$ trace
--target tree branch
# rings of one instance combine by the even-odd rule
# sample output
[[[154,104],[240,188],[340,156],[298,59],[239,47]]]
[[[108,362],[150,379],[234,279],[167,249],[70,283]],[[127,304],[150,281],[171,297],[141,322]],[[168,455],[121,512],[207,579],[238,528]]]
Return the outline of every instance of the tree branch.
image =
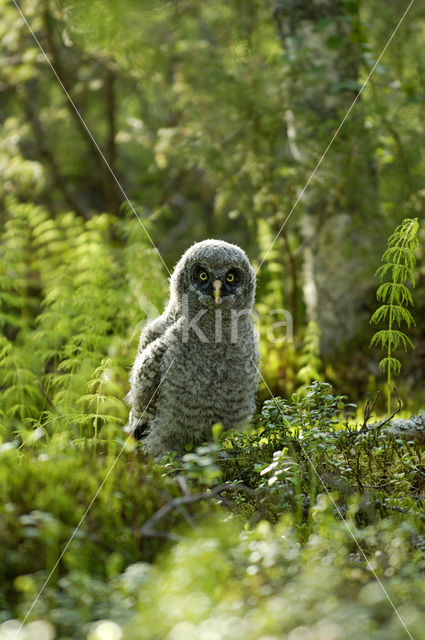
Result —
[[[182,506],[192,505],[204,501],[211,500],[223,493],[229,492],[241,492],[252,496],[256,496],[256,492],[252,489],[240,483],[232,484],[223,483],[214,487],[210,490],[197,494],[192,494],[173,499],[163,505],[142,527],[135,530],[133,534],[137,537],[154,537],[155,531],[155,526],[171,512],[176,509],[180,510]]]

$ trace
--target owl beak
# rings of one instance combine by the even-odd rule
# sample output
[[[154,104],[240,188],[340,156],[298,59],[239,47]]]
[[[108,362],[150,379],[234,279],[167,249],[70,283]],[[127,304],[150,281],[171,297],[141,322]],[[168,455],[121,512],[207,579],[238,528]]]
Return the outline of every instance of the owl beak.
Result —
[[[213,292],[214,298],[216,303],[218,303],[220,299],[221,290],[222,286],[222,281],[218,279],[215,279],[212,284],[213,288]]]

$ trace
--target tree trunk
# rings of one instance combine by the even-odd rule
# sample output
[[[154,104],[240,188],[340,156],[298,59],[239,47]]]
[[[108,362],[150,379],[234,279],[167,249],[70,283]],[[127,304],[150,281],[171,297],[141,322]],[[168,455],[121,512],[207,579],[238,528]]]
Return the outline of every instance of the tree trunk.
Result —
[[[297,206],[290,223],[298,222],[303,240],[304,278],[304,298],[307,320],[317,322],[321,330],[323,351],[331,351],[354,335],[359,324],[369,320],[362,316],[363,299],[371,284],[377,258],[374,250],[375,226],[373,221],[377,213],[377,191],[373,165],[373,148],[359,101],[353,109]],[[288,91],[285,117],[289,152],[293,162],[298,166],[299,191],[304,187],[359,90],[358,77],[362,54],[357,2],[346,3],[341,0],[276,0],[274,14],[288,69]]]

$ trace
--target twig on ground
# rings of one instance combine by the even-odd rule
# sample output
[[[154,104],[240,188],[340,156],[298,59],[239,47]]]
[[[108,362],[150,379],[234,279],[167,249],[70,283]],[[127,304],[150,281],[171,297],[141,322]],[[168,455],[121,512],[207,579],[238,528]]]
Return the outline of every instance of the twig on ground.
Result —
[[[366,429],[367,428],[367,424],[371,417],[372,417],[374,408],[378,397],[380,392],[379,393],[379,389],[376,393],[374,398],[372,402],[370,400],[370,396],[368,393],[368,397],[364,410],[364,417],[363,422],[362,429]]]
[[[229,484],[223,483],[214,487],[210,490],[197,494],[184,495],[179,498],[175,498],[166,503],[161,507],[156,512],[142,527],[137,529],[133,532],[136,537],[154,537],[156,525],[162,520],[171,512],[176,509],[181,512],[184,506],[195,504],[199,502],[213,499],[223,493],[229,492],[241,492],[256,497],[256,492],[252,489],[240,483],[234,484]]]
[[[354,439],[361,434],[375,432],[380,429],[385,425],[389,423],[394,418],[396,414],[400,412],[402,405],[397,389],[394,387],[393,389],[397,397],[398,405],[397,407],[391,415],[380,423],[375,423],[371,425],[367,424],[372,415],[373,410],[378,396],[379,391],[375,396],[374,400],[370,403],[370,398],[368,398],[364,411],[364,417],[363,424],[360,430],[356,431],[351,431],[348,437]]]

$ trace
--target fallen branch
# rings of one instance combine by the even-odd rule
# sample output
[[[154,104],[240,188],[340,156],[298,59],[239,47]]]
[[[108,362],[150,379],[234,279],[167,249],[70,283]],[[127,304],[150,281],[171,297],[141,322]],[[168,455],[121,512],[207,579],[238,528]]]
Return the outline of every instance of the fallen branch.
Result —
[[[370,424],[365,427],[364,426],[358,431],[351,431],[348,437],[354,441],[358,436],[367,434],[372,435],[378,432],[386,436],[389,436],[395,439],[411,440],[420,445],[425,444],[425,412],[421,412],[420,414],[412,416],[408,419],[391,419],[391,417],[383,421]]]
[[[366,429],[369,421],[372,416],[375,405],[379,395],[379,391],[377,391],[373,400],[372,402],[369,395],[364,409],[364,418],[363,422],[362,429]]]
[[[240,492],[257,497],[256,491],[240,483],[234,484],[229,484],[223,483],[214,487],[210,490],[197,494],[184,495],[179,498],[175,498],[164,504],[142,527],[137,529],[133,532],[136,537],[155,537],[158,532],[155,529],[156,525],[174,510],[181,510],[182,507],[213,499],[223,493],[230,492]]]
[[[409,419],[393,418],[401,409],[401,402],[397,393],[398,405],[393,414],[383,421],[367,424],[367,420],[371,414],[371,410],[375,401],[371,404],[368,402],[365,409],[365,419],[360,431],[351,431],[349,437],[354,439],[361,435],[379,432],[395,439],[411,440],[420,445],[425,444],[425,411],[421,411],[419,414],[411,416]]]
[[[370,399],[369,397],[364,411],[364,419],[363,424],[360,430],[356,432],[352,432],[355,436],[368,431],[372,429],[376,430],[379,429],[392,420],[396,414],[400,412],[402,406],[401,401],[397,389],[394,387],[393,389],[396,394],[398,403],[397,409],[387,418],[379,423],[373,423],[372,425],[368,425],[368,422],[371,417],[379,392],[376,394],[374,399],[371,404]]]
[[[397,419],[390,421],[385,429],[387,434],[395,438],[401,438],[405,440],[412,440],[419,444],[425,444],[425,413],[421,412],[420,414],[412,416],[408,419]],[[373,429],[375,425],[371,424],[369,428]]]
[[[408,515],[422,519],[424,519],[425,515],[422,513],[408,509],[403,508],[397,505],[386,504],[376,499],[374,504],[375,508],[380,508],[384,510],[388,510],[400,513],[406,515]]]

